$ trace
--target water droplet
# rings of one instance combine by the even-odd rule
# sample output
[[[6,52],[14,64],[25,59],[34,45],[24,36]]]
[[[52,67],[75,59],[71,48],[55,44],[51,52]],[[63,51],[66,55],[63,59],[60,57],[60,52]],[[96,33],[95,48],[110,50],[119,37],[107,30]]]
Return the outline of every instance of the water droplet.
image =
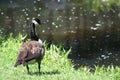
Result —
[[[38,14],[37,13],[38,17],[42,15]]]
[[[106,17],[106,15],[103,15],[103,17]]]
[[[102,61],[102,59],[100,57],[96,58],[100,61]]]
[[[1,12],[1,15],[5,14],[3,13],[5,12]]]
[[[14,1],[10,0],[11,5],[13,2]]]
[[[59,17],[57,17],[57,20],[59,20]]]
[[[55,22],[52,22],[52,25],[55,25]]]
[[[104,59],[110,58],[108,57],[110,56],[102,55],[100,56]]]
[[[43,8],[38,8],[40,10]]]
[[[74,14],[76,13],[72,11],[73,16]]]
[[[76,7],[73,7],[73,9],[76,9]]]
[[[110,35],[106,35],[106,37],[110,37]]]
[[[80,14],[80,16],[83,16],[83,14]]]
[[[112,24],[114,24],[113,20],[111,23]]]
[[[71,33],[76,33],[76,32],[72,30]]]
[[[101,55],[101,57],[105,57],[105,55]]]
[[[119,59],[116,59],[117,62]]]
[[[26,10],[24,13],[27,14]]]
[[[93,16],[96,16],[96,14],[93,14]]]
[[[97,24],[94,25],[97,26],[98,26],[98,27],[103,25],[97,23]]]
[[[71,16],[70,18],[69,16],[69,20],[72,20]]]
[[[80,18],[76,16],[75,19],[76,19]]]
[[[25,18],[28,20],[30,20],[30,18]]]
[[[32,8],[36,11],[37,11],[37,8],[36,7]]]
[[[36,1],[33,1],[33,3],[36,3]]]
[[[50,30],[50,27],[48,27],[48,30]]]
[[[26,9],[22,9],[23,13],[25,10]]]
[[[111,53],[111,52],[107,54],[109,55],[113,54]]]
[[[96,30],[100,27],[91,27],[91,30]]]
[[[49,22],[49,20],[46,20],[46,22]]]
[[[61,22],[64,22],[62,19]]]
[[[34,10],[37,11],[36,7]]]
[[[118,17],[120,17],[120,13],[119,12]]]
[[[117,12],[113,9],[111,9],[113,13],[115,13]]]
[[[78,54],[79,57],[82,55]]]
[[[27,16],[28,16],[28,14],[24,14]]]
[[[59,4],[59,2],[62,0],[57,0]]]
[[[57,24],[55,27],[58,28]]]
[[[25,9],[28,10],[28,8]]]
[[[93,39],[97,37],[95,36],[91,36],[92,39],[93,37]]]
[[[6,16],[7,19],[9,19],[9,16]]]
[[[101,47],[100,51],[104,50],[102,49]]]
[[[61,27],[63,25],[60,24],[59,26]]]
[[[45,31],[46,30],[42,30],[43,34]]]
[[[20,21],[16,20],[17,23]]]

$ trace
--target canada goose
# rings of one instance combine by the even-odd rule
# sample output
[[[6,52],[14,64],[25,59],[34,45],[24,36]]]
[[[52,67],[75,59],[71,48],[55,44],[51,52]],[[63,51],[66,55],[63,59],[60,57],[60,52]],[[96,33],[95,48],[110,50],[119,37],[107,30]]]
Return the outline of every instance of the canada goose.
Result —
[[[35,26],[39,24],[40,25],[41,25],[41,21],[38,19],[33,19],[32,22],[30,29],[30,31],[31,41],[28,41],[22,44],[21,48],[20,48],[16,63],[15,63],[14,67],[18,67],[16,66],[23,64],[24,67],[25,65],[29,74],[29,68],[28,64],[30,63],[34,63],[37,62],[38,64],[38,68],[40,73],[40,68],[41,62],[45,54],[45,49],[42,41],[39,39],[38,38],[35,32]]]

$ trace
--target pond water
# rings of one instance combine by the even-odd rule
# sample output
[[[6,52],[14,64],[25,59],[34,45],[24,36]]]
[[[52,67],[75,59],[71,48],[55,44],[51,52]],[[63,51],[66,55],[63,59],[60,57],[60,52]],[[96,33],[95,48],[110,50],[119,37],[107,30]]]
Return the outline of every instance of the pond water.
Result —
[[[7,35],[11,33],[13,33],[13,35],[18,35],[16,34],[21,33],[25,35],[27,34],[29,38],[29,23],[30,25],[32,19],[36,17],[41,19],[44,22],[46,22],[46,24],[39,27],[39,29],[37,26],[37,34],[42,40],[46,40],[49,44],[53,43],[55,44],[59,44],[61,43],[64,47],[66,49],[72,49],[71,53],[68,57],[77,59],[81,58],[90,59],[95,58],[95,60],[99,56],[101,56],[104,60],[105,58],[104,54],[105,55],[106,53],[108,57],[112,50],[112,54],[116,55],[117,54],[113,52],[115,51],[119,51],[120,41],[120,5],[114,4],[113,4],[108,8],[110,9],[102,9],[105,7],[100,7],[95,10],[93,5],[91,9],[91,5],[86,4],[91,0],[86,1],[82,0],[77,0],[75,1],[71,0],[21,0],[23,1],[15,0],[4,0],[6,1],[1,0],[0,3],[0,34]],[[104,4],[106,0],[102,0]],[[80,4],[76,2],[82,1],[81,2]]]

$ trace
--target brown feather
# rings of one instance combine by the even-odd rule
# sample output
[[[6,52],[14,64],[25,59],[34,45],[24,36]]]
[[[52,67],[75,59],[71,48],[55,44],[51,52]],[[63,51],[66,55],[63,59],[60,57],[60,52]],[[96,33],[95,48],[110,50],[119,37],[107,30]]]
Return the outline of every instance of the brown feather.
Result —
[[[16,61],[15,67],[18,67],[16,66],[22,64],[25,65],[23,63],[25,62],[23,61],[28,62],[33,59],[36,59],[36,61],[41,61],[43,59],[45,51],[44,52],[44,48],[43,44],[42,44],[37,41],[30,41],[23,43],[19,51],[19,54],[17,58],[17,63]]]

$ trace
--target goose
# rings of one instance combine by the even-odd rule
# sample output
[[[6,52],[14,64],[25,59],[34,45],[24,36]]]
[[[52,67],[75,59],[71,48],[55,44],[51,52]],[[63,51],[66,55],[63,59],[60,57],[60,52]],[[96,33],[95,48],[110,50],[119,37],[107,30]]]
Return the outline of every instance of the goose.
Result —
[[[29,69],[29,68],[28,64],[35,63],[37,62],[38,64],[39,74],[40,72],[40,70],[41,66],[40,68],[41,62],[42,61],[45,54],[45,48],[43,44],[42,40],[39,39],[35,32],[35,27],[42,24],[40,20],[40,19],[35,18],[35,19],[32,20],[32,24],[30,26],[30,35],[31,41],[28,41],[22,44],[19,50],[19,53],[15,64],[14,67],[18,67],[16,66],[23,64],[21,65],[26,66],[28,73],[30,72]]]

